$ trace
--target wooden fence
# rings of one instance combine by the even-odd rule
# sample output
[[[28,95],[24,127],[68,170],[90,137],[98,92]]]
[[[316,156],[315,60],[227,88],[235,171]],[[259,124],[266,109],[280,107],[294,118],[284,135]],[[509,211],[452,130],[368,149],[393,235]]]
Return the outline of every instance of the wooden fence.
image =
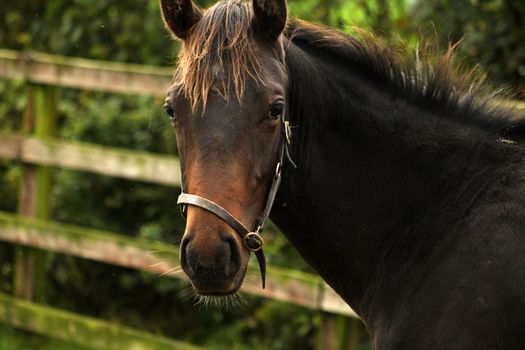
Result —
[[[0,213],[0,240],[17,245],[15,266],[14,297],[0,294],[0,321],[37,333],[79,343],[98,349],[195,349],[197,347],[136,330],[62,311],[42,305],[44,284],[46,252],[59,252],[79,257],[160,274],[178,265],[178,247],[159,242],[154,243],[113,233],[49,221],[49,193],[51,185],[51,167],[65,168],[153,183],[174,186],[180,185],[178,160],[174,157],[61,140],[54,138],[56,129],[57,87],[66,87],[120,93],[163,96],[171,80],[172,69],[86,60],[38,53],[23,53],[0,49],[0,78],[27,81],[27,100],[22,130],[14,135],[0,134],[0,158],[23,161],[24,169],[18,214]],[[318,310],[324,315],[318,345],[320,349],[354,348],[355,338],[348,338],[349,333],[356,332],[356,314],[339,298],[335,292],[316,276],[301,272],[269,266],[267,286],[263,291],[255,278],[248,278],[241,289],[245,292]],[[248,274],[257,274],[257,269],[250,266]],[[175,274],[175,278],[184,278],[183,274]],[[55,329],[68,329],[62,333]]]

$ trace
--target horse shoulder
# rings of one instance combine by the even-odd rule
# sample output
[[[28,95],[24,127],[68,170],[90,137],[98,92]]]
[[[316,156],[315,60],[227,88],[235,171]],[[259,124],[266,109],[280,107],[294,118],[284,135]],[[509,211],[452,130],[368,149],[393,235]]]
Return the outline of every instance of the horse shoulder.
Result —
[[[445,233],[433,242],[433,247],[425,252],[425,257],[414,254],[411,268],[403,275],[392,274],[392,278],[380,287],[392,295],[384,297],[378,309],[387,310],[387,313],[373,315],[374,331],[372,337],[376,349],[521,349],[525,347],[525,288],[525,196],[515,195],[521,192],[515,189],[501,189],[494,196],[481,201],[455,230]],[[515,194],[509,197],[509,191]]]

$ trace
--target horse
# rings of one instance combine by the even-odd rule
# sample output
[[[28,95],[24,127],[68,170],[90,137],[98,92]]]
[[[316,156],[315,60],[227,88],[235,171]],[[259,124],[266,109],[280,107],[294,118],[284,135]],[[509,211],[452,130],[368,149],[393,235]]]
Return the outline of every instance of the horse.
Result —
[[[203,10],[189,0],[160,0],[163,21],[173,36],[182,42],[178,65],[164,106],[175,130],[181,164],[182,193],[177,202],[182,205],[187,221],[180,248],[181,265],[197,294],[222,297],[237,292],[243,281],[251,252],[255,252],[264,278],[263,226],[269,215],[308,264],[358,313],[366,325],[374,349],[525,349],[525,121],[515,112],[495,107],[495,98],[474,75],[455,73],[451,49],[437,61],[423,59],[421,55],[411,62],[376,38],[361,31],[350,35],[300,20],[288,19],[286,0],[221,1]]]

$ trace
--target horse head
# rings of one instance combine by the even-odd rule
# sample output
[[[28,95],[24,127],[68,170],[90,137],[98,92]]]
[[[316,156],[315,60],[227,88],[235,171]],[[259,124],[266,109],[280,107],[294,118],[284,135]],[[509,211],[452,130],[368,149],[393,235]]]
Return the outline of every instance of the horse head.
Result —
[[[181,266],[190,279],[195,292],[204,295],[228,295],[236,292],[243,282],[251,251],[256,251],[263,271],[262,239],[259,235],[277,190],[282,162],[290,137],[286,117],[287,78],[282,35],[287,19],[286,1],[282,0],[255,0],[249,4],[235,0],[222,1],[203,11],[189,0],[161,0],[161,6],[164,22],[173,35],[182,41],[179,62],[174,79],[165,99],[165,108],[176,132],[182,174],[183,192],[178,202],[185,206],[187,222],[181,245]]]

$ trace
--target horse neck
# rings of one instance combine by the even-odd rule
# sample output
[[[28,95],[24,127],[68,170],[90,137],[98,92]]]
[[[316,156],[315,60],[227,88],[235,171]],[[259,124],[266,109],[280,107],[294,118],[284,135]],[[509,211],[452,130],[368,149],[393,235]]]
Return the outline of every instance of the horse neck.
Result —
[[[309,49],[290,44],[286,47],[290,82],[288,99],[290,116],[295,127],[292,157],[299,167],[295,170],[288,167],[272,214],[272,218],[309,264],[358,312],[364,312],[361,302],[389,248],[401,242],[415,226],[424,227],[423,221],[430,214],[444,215],[438,210],[462,189],[465,196],[476,195],[488,180],[489,157],[484,141],[488,131],[453,122],[419,107],[415,107],[400,99],[393,98],[386,88],[378,87],[344,66],[342,62]],[[459,201],[452,215],[442,222],[454,225],[453,217],[459,218],[468,208],[468,204]],[[443,226],[432,225],[429,230],[448,230]],[[399,249],[411,249],[411,243],[407,242]]]

